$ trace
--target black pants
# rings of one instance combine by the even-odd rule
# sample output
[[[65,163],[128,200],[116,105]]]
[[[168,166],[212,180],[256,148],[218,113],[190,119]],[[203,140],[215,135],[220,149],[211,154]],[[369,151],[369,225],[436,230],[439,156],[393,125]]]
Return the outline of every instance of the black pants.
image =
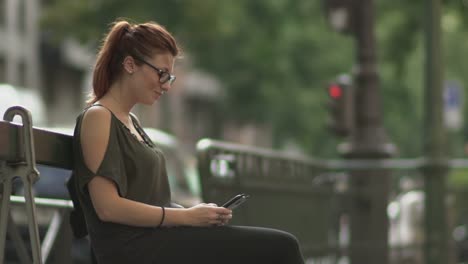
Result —
[[[198,263],[208,264],[212,263],[221,264],[247,264],[251,263],[260,264],[303,264],[304,261],[299,248],[297,239],[289,233],[273,229],[255,227],[233,226],[223,226],[221,227],[182,227],[157,229],[150,235],[138,238],[138,248],[130,243],[121,250],[116,250],[114,256],[98,257],[99,264],[116,263],[137,263],[160,264],[179,264]]]

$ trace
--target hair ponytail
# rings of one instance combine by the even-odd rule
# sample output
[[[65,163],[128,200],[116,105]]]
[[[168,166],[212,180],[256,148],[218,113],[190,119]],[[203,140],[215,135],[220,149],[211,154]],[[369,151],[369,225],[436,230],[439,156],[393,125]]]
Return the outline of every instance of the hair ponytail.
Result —
[[[134,25],[124,20],[118,20],[111,24],[111,29],[103,40],[102,45],[98,54],[93,73],[93,92],[87,102],[89,105],[94,103],[103,97],[107,93],[114,81],[116,81],[122,72],[122,61],[127,55],[143,57],[150,57],[157,51],[170,53],[174,56],[177,56],[180,50],[174,38],[165,28],[154,22],[149,22],[142,24]]]
[[[126,21],[119,21],[113,23],[109,32],[103,41],[101,48],[98,54],[93,74],[93,93],[88,101],[88,104],[93,104],[106,94],[112,83],[120,73],[121,68],[118,62],[125,54],[121,54],[121,51],[119,47],[124,35],[129,32],[131,25]]]

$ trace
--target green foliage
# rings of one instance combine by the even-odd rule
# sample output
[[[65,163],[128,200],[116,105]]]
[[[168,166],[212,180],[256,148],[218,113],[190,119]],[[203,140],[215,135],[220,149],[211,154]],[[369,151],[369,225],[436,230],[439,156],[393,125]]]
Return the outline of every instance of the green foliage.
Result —
[[[247,0],[229,1],[206,0],[202,1],[191,0],[169,1],[140,1],[138,5],[127,1],[57,1],[47,6],[44,25],[60,36],[74,35],[85,41],[95,41],[105,32],[107,25],[117,17],[131,17],[139,21],[155,20],[164,25],[180,39],[185,49],[194,58],[195,66],[201,67],[217,76],[222,82],[228,93],[226,118],[271,123],[274,128],[276,143],[279,147],[282,141],[288,138],[295,138],[299,143],[306,142],[305,148],[314,149],[315,144],[332,154],[334,151],[330,144],[324,146],[322,142],[333,142],[333,138],[329,137],[325,128],[324,86],[337,74],[350,70],[352,62],[352,47],[350,39],[332,33],[325,23],[320,4],[316,1],[273,1],[265,0],[251,1]]]
[[[451,170],[449,174],[448,181],[448,187],[450,191],[455,197],[455,211],[457,215],[457,220],[456,218],[457,223],[466,223],[466,219],[468,219],[468,211],[465,202],[468,198],[468,170],[464,169],[458,169],[454,170]]]
[[[401,0],[393,1],[378,1],[378,25],[377,29],[379,40],[381,77],[382,81],[382,92],[384,104],[385,125],[393,140],[399,148],[402,156],[422,156],[423,119],[424,85],[424,67],[426,62],[424,46],[425,42],[424,30],[429,18],[425,1],[420,0],[410,1]],[[468,7],[466,1],[446,0],[443,4],[441,25],[443,54],[444,80],[455,80],[460,82],[464,88],[468,81],[466,73],[468,69],[467,59],[465,58],[467,41],[466,32],[468,28],[468,20],[465,15]],[[465,121],[465,127],[460,131],[449,131],[449,155],[459,157],[464,155],[463,145],[466,140],[468,126]],[[464,117],[468,114],[465,106]]]
[[[74,36],[98,46],[98,41],[107,29],[107,25],[118,17],[132,18],[138,22],[154,20],[164,25],[177,36],[186,51],[193,59],[195,65],[215,75],[227,90],[226,118],[271,123],[274,130],[275,145],[279,147],[287,140],[292,138],[312,154],[323,157],[336,155],[335,147],[337,140],[327,132],[325,125],[326,115],[325,85],[339,74],[351,71],[354,63],[354,42],[352,37],[335,34],[327,24],[320,1],[298,0],[175,0],[171,1],[151,0],[141,0],[136,4],[130,1],[116,0],[92,0],[68,1],[52,0],[45,6],[44,27],[56,37]],[[376,28],[381,90],[384,111],[384,123],[391,139],[399,147],[401,156],[421,156],[424,71],[423,32],[426,15],[424,0],[376,0]],[[466,34],[460,34],[468,28],[465,1],[445,0],[444,18],[457,25],[444,29],[448,36],[445,42],[447,76],[468,83],[466,59],[462,59],[465,53]],[[463,138],[462,133],[456,133],[455,138]]]
[[[468,170],[464,169],[458,169],[454,170],[451,170],[448,179],[449,179],[448,183],[450,188],[455,189],[468,189]]]

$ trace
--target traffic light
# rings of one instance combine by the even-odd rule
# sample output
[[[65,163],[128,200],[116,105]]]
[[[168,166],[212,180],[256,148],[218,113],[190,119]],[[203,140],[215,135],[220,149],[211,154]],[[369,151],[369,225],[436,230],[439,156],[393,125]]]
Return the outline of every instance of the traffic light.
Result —
[[[343,137],[348,136],[351,132],[353,128],[354,124],[354,101],[353,88],[351,84],[349,76],[345,75],[339,77],[336,81],[329,84],[327,88],[328,97],[329,97],[328,107],[329,112],[328,127],[332,132],[338,136]]]

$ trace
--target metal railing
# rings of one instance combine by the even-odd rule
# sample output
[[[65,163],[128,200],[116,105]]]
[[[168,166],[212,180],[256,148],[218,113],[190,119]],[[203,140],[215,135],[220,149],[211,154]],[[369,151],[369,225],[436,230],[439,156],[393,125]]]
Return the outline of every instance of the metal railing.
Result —
[[[6,227],[9,221],[11,227],[13,223],[10,217],[10,198],[12,191],[12,184],[13,178],[19,176],[25,187],[26,209],[28,219],[32,219],[28,222],[31,245],[33,263],[42,263],[40,255],[40,250],[39,233],[37,225],[35,204],[33,200],[32,185],[39,178],[39,174],[37,170],[34,149],[34,143],[32,133],[32,120],[30,112],[22,107],[17,106],[8,109],[4,115],[4,120],[12,122],[15,115],[20,115],[23,123],[23,139],[25,143],[25,152],[26,162],[20,162],[16,163],[5,161],[1,161],[1,178],[2,190],[0,214],[0,248],[5,249],[6,233]],[[3,262],[4,256],[4,249],[0,253],[0,262]],[[11,234],[16,234],[16,232],[8,232]],[[21,260],[25,261],[26,256]],[[13,241],[19,241],[15,239]]]
[[[341,259],[346,258],[351,250],[359,248],[369,250],[382,246],[375,243],[362,243],[349,248],[350,229],[349,220],[349,204],[352,197],[363,197],[374,190],[368,189],[352,190],[349,184],[351,174],[355,175],[362,171],[371,169],[374,173],[368,177],[377,177],[381,174],[392,174],[391,194],[388,198],[389,203],[398,204],[400,210],[406,210],[399,200],[411,190],[402,190],[398,184],[399,179],[403,178],[422,183],[423,179],[422,170],[429,162],[424,158],[408,159],[358,160],[330,160],[313,158],[260,148],[207,139],[202,139],[197,145],[199,168],[203,199],[207,201],[221,202],[235,193],[246,192],[251,194],[251,200],[235,211],[234,224],[261,225],[280,228],[290,232],[298,237],[303,251],[310,263],[337,263]],[[402,212],[397,216],[389,216],[389,240],[381,243],[388,246],[390,263],[405,263],[410,260],[414,263],[423,263],[422,257],[424,237],[410,238],[394,237],[405,223],[401,223]],[[453,159],[446,162],[454,170],[468,169],[468,159]],[[419,236],[424,233],[423,214],[418,214],[414,220],[420,221],[418,226],[409,227]],[[292,212],[295,219],[285,220],[281,219],[280,215]],[[422,186],[415,185],[412,194],[422,192]],[[455,248],[451,239],[449,241],[453,260]],[[425,204],[422,199],[414,201],[417,207]],[[288,207],[300,207],[303,211],[295,209],[284,209]],[[258,196],[257,202],[251,202]],[[296,221],[298,217],[302,221]]]
[[[6,239],[7,232],[21,263],[32,263],[37,264],[46,263],[50,256],[54,253],[56,261],[60,263],[71,263],[70,253],[71,233],[68,223],[68,214],[73,207],[72,202],[67,200],[34,198],[32,186],[39,178],[39,173],[36,167],[36,161],[48,165],[70,169],[72,164],[71,137],[37,129],[33,129],[31,114],[27,109],[19,106],[10,107],[5,113],[4,121],[0,121],[0,185],[1,189],[0,198],[1,205],[0,210],[0,263],[3,263],[5,257]],[[31,255],[12,216],[12,206],[25,207],[27,226],[28,224]],[[44,207],[53,208],[53,214],[47,226],[47,230],[41,246],[37,216],[36,207]],[[12,183],[15,178],[19,178],[23,185],[24,197],[12,195]],[[22,116],[22,126],[11,122],[16,115]],[[52,252],[58,247],[62,248],[56,252]]]

